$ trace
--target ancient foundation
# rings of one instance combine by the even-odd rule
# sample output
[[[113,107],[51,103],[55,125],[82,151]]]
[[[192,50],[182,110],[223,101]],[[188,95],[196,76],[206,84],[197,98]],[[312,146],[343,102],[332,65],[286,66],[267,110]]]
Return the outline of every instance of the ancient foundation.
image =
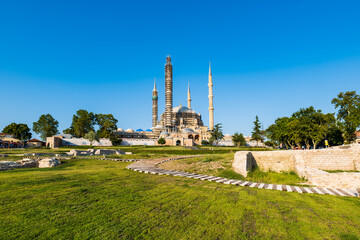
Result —
[[[345,149],[337,148],[313,150],[293,150],[273,151],[259,152],[261,151],[247,152],[241,151],[236,153],[233,164],[234,170],[246,177],[248,172],[249,171],[257,167],[263,171],[269,171],[269,170],[277,172],[290,171],[295,171],[299,176],[307,178],[309,181],[308,183],[320,186],[333,187],[360,188],[360,172],[355,172],[356,171],[360,171],[360,146],[355,145]],[[335,170],[346,171],[354,171],[354,172],[332,173],[324,172],[327,171],[337,171]]]

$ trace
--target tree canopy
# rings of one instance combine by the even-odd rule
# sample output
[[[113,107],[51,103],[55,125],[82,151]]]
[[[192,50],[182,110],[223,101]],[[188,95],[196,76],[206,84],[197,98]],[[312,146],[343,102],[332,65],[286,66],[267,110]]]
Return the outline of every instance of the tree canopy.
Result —
[[[115,131],[117,128],[117,124],[118,120],[114,118],[115,117],[111,114],[95,114],[95,121],[98,126],[99,126],[99,130],[97,131],[97,135],[101,138],[110,138],[114,130]]]
[[[161,138],[158,139],[158,144],[162,145],[166,143],[166,140],[165,139],[161,137]]]
[[[235,143],[237,147],[244,146],[246,145],[246,141],[242,133],[239,133],[237,132],[233,134],[232,139],[234,143]]]
[[[80,137],[84,137],[86,133],[91,132],[89,131],[94,131],[95,117],[95,115],[91,112],[86,111],[88,110],[79,109],[73,117],[72,123],[70,127],[70,128],[64,130],[63,132],[66,133],[74,135],[72,136]]]
[[[40,134],[41,139],[46,142],[46,138],[49,137],[50,137],[58,133],[58,126],[59,122],[53,118],[50,114],[44,114],[39,117],[38,121],[33,123],[33,130],[35,133]]]
[[[27,125],[28,124],[20,124],[12,123],[10,124],[4,128],[2,132],[8,134],[10,134],[14,136],[14,138],[21,140],[29,140],[32,136],[30,129]]]
[[[217,147],[219,141],[224,137],[224,135],[222,129],[222,123],[219,123],[215,125],[213,131],[211,133],[211,138],[212,138],[211,140],[215,141]]]
[[[341,128],[344,134],[344,139],[346,143],[351,143],[355,138],[355,133],[357,129],[360,125],[360,96],[356,94],[356,91],[349,91],[344,93],[340,92],[337,97],[333,99],[331,103],[334,104],[336,109],[338,109],[337,118],[340,122]]]
[[[298,112],[293,113],[291,117],[284,117],[276,119],[275,123],[269,126],[266,132],[267,137],[273,142],[280,144],[285,144],[287,148],[295,148],[295,146],[301,148],[304,143],[309,150],[312,144],[314,150],[319,143],[338,130],[336,127],[336,121],[333,113],[329,113],[325,114],[320,110],[315,110],[313,106],[306,108],[301,108]],[[341,142],[336,134],[337,142]]]
[[[93,142],[98,141],[99,141],[99,138],[96,133],[92,130],[90,131],[89,132],[85,134],[84,138],[89,140],[90,144],[91,147],[93,143]]]
[[[257,141],[257,146],[258,144],[259,141],[263,142],[262,141],[264,140],[263,133],[261,129],[261,124],[257,115],[256,118],[254,122],[254,125],[252,133],[251,139]]]

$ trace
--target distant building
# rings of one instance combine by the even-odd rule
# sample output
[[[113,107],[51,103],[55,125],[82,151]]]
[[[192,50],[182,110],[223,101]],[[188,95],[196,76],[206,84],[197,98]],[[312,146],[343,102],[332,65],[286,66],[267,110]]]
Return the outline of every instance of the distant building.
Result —
[[[74,137],[70,134],[60,134],[51,137],[47,137],[46,142],[46,146],[51,148],[55,148],[63,146],[79,146],[90,145],[90,141],[88,139],[80,138],[76,138]],[[108,139],[103,138],[99,139],[99,142],[95,141],[91,144],[94,146],[112,146],[112,142]]]
[[[214,120],[213,93],[212,88],[213,86],[211,68],[209,67],[208,83],[209,93],[208,97],[209,99],[209,127],[203,125],[201,114],[194,111],[191,106],[191,99],[190,86],[188,86],[187,97],[187,106],[180,105],[173,108],[173,69],[170,56],[166,57],[165,72],[165,110],[158,121],[158,92],[156,87],[156,83],[154,80],[154,87],[152,93],[152,128],[146,130],[138,129],[135,131],[131,129],[124,130],[119,129],[113,133],[123,139],[123,144],[140,143],[139,139],[152,139],[156,145],[158,138],[165,138],[165,145],[171,145],[188,146],[201,145],[202,140],[210,141],[211,132],[214,128]],[[146,141],[148,145],[152,141]],[[136,139],[134,140],[128,141],[128,139]]]
[[[244,139],[245,137],[246,145],[248,146],[255,147],[259,146],[260,147],[265,147],[265,144],[264,143],[259,141],[260,142],[252,140],[251,136],[245,136]]]
[[[14,138],[14,136],[10,134],[2,133],[0,133],[0,148],[18,148],[23,147],[23,143],[19,140]]]
[[[356,143],[360,144],[360,130],[359,130],[355,132],[356,137],[355,142]]]
[[[33,139],[29,140],[25,143],[27,143],[27,147],[42,147],[46,145],[46,143],[40,140],[36,139]]]

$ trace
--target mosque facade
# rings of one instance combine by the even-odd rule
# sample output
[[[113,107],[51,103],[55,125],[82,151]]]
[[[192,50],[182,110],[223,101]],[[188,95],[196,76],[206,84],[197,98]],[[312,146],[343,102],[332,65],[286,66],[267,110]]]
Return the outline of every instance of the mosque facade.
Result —
[[[158,139],[163,138],[165,139],[165,145],[173,146],[177,145],[184,146],[188,146],[201,145],[202,140],[209,141],[214,127],[213,87],[211,66],[209,66],[208,84],[209,92],[208,99],[209,97],[209,127],[205,126],[204,125],[201,114],[192,109],[191,104],[191,95],[190,86],[188,86],[187,97],[187,106],[180,105],[176,107],[173,107],[173,68],[170,56],[167,55],[165,67],[165,111],[158,118],[158,91],[156,86],[156,82],[154,79],[154,87],[152,93],[152,128],[145,130],[139,129],[135,130],[129,129],[126,130],[120,129],[114,133],[123,138],[143,139],[147,141],[153,139],[156,145]]]

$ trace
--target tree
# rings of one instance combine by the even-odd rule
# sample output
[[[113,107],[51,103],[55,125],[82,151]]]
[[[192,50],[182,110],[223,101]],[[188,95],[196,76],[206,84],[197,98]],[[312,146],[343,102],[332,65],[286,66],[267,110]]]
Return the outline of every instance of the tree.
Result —
[[[114,118],[115,117],[111,114],[95,114],[95,122],[99,125],[99,129],[97,132],[98,136],[101,138],[110,138],[114,130],[115,131],[117,128],[117,124],[118,120]]]
[[[210,145],[209,141],[203,140],[202,139],[202,143],[201,141],[202,145],[208,146],[209,145]]]
[[[45,142],[47,137],[50,137],[58,133],[58,121],[53,118],[50,114],[46,114],[45,116],[44,114],[39,117],[38,121],[33,123],[33,131],[38,134],[40,134],[40,136]]]
[[[222,125],[223,124],[219,123],[215,125],[213,131],[211,133],[211,139],[209,139],[215,141],[216,145],[217,146],[218,146],[218,142],[224,137],[222,130]]]
[[[355,138],[355,134],[356,130],[360,125],[360,96],[356,94],[356,91],[349,91],[344,93],[340,92],[337,97],[333,99],[331,103],[334,104],[336,109],[338,108],[337,118],[340,122],[340,125],[344,134],[344,139],[347,144],[351,143]]]
[[[265,147],[266,146],[274,148],[277,146],[273,143],[275,142],[270,141],[266,141],[265,143]]]
[[[160,139],[159,137],[158,144],[162,145],[166,143],[165,139],[161,137]]]
[[[111,141],[113,146],[120,146],[122,142],[122,139],[118,136],[112,133],[110,136],[110,141]]]
[[[233,142],[238,146],[236,147],[244,146],[246,145],[246,141],[242,133],[240,133],[236,132],[232,137]]]
[[[291,134],[299,137],[297,144],[300,147],[301,142],[305,143],[305,144],[309,150],[312,142],[314,150],[320,142],[324,140],[326,136],[329,132],[331,125],[335,123],[335,119],[333,114],[329,113],[325,114],[320,110],[316,110],[311,106],[307,108],[302,108],[296,112],[292,115],[293,121],[297,123],[296,129],[292,129]]]
[[[20,124],[12,123],[10,124],[4,128],[2,132],[5,133],[10,134],[14,136],[14,138],[21,140],[29,140],[32,136],[30,129],[27,125],[28,124]]]
[[[344,143],[343,132],[341,131],[341,127],[340,127],[335,123],[336,124],[332,124],[329,129],[329,132],[326,137],[328,141],[330,146],[336,146],[343,145]]]
[[[95,115],[91,112],[86,111],[88,110],[79,109],[73,117],[72,123],[70,127],[62,132],[74,135],[76,137],[84,137],[86,133],[91,132],[89,131],[94,131],[95,117]]]
[[[258,147],[258,142],[260,141],[262,142],[264,140],[263,133],[261,129],[261,125],[258,117],[257,115],[256,118],[254,122],[254,127],[252,133],[251,140],[253,140],[257,141],[257,145]]]
[[[276,143],[285,145],[287,149],[291,147],[292,149],[295,147],[295,143],[293,142],[289,133],[289,124],[291,120],[291,119],[287,117],[284,117],[276,119],[274,124],[270,125],[266,131],[266,134],[267,138]]]
[[[75,132],[73,126],[71,126],[68,128],[63,130],[63,134],[70,134],[74,136],[75,136]]]
[[[298,111],[292,114],[290,118],[285,117],[276,119],[275,124],[270,125],[266,132],[267,137],[273,142],[284,143],[288,147],[289,146],[294,149],[295,145],[301,148],[304,143],[309,150],[312,144],[315,150],[317,145],[324,140],[329,133],[331,128],[336,122],[334,115],[330,113],[325,114],[320,110],[315,110],[312,106],[307,108],[302,108]]]
[[[89,140],[90,144],[91,147],[93,143],[93,142],[98,141],[99,141],[99,138],[96,133],[92,130],[91,131],[85,134],[84,138]]]

